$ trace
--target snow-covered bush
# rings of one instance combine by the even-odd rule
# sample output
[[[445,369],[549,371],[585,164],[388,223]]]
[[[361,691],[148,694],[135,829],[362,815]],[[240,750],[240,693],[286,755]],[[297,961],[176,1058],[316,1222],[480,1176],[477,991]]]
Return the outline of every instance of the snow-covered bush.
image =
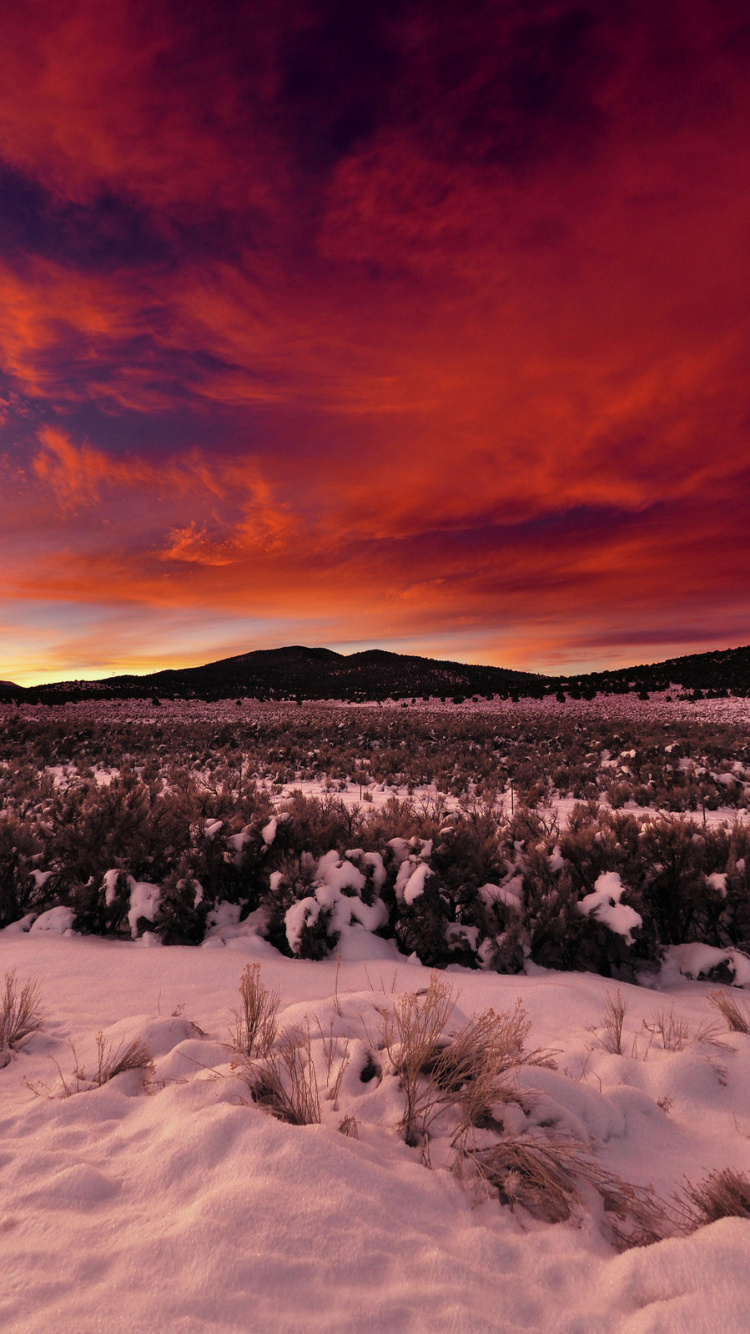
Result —
[[[385,873],[381,858],[375,861],[372,854],[368,865],[369,877],[355,862],[365,860],[366,855],[358,849],[340,858],[336,850],[330,850],[318,860],[313,874],[309,893],[291,903],[284,916],[287,943],[292,954],[305,958],[321,958],[335,948],[343,933],[358,929],[373,932],[385,926],[388,921],[388,909],[375,890],[376,879],[384,883]]]

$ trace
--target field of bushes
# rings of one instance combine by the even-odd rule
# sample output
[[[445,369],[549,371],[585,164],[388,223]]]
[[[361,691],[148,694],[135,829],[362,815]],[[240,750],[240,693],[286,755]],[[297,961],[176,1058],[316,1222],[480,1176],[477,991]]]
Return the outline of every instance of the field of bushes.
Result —
[[[167,944],[201,944],[239,931],[256,932],[285,954],[315,959],[352,948],[363,931],[436,968],[454,964],[513,973],[532,966],[588,970],[630,981],[659,969],[668,947],[697,943],[731,954],[711,965],[716,979],[735,981],[737,952],[750,952],[750,742],[748,721],[685,706],[625,712],[569,702],[558,713],[515,706],[479,709],[256,704],[246,701],[213,706],[86,704],[0,710],[0,929],[59,929]]]

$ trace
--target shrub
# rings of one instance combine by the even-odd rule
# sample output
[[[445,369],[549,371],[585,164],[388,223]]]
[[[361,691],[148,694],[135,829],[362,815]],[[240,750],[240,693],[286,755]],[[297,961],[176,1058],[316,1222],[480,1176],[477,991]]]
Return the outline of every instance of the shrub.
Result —
[[[162,883],[158,911],[153,927],[166,945],[175,944],[196,945],[201,943],[205,934],[207,914],[213,901],[205,895],[201,882],[195,878],[184,864],[170,873]]]
[[[44,896],[38,892],[32,873],[34,865],[44,846],[31,823],[10,812],[0,816],[0,928],[15,921],[36,906]]]

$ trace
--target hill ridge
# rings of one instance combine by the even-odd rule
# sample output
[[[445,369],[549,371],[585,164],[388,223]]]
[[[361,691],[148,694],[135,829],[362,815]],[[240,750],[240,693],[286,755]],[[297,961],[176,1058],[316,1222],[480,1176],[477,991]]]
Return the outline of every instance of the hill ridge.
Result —
[[[84,698],[144,698],[155,695],[215,699],[233,697],[374,700],[390,698],[465,698],[469,696],[538,697],[561,691],[574,697],[592,697],[596,693],[660,692],[675,687],[694,692],[750,694],[750,646],[692,654],[655,663],[601,671],[550,676],[500,667],[429,658],[374,648],[346,655],[327,648],[290,645],[274,649],[259,649],[189,668],[168,668],[142,675],[120,674],[98,681],[62,681],[43,686],[24,688],[9,682],[0,682],[0,698],[55,703]]]

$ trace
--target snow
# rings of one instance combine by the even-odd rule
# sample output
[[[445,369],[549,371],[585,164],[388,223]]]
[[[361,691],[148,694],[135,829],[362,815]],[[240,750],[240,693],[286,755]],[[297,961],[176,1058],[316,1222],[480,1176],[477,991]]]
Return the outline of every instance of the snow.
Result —
[[[726,873],[716,872],[706,876],[706,883],[716,890],[724,897],[726,897],[727,888],[726,885],[727,877]]]
[[[75,915],[74,909],[64,906],[57,906],[38,915],[30,924],[29,931],[37,933],[41,932],[61,935],[71,930]]]
[[[105,892],[105,904],[108,908],[114,903],[117,895],[117,884],[120,872],[117,868],[108,870],[104,875],[102,887]]]
[[[238,858],[242,853],[244,849],[251,840],[252,836],[252,826],[248,825],[243,828],[238,834],[228,836],[225,840],[227,847],[232,849]]]
[[[742,987],[750,986],[750,960],[742,951],[731,949],[722,949],[696,942],[668,947],[666,952],[667,962],[664,967],[665,975],[671,977],[670,967],[689,979],[696,979],[710,975],[711,971],[723,964],[732,975],[734,985]]]
[[[583,1334],[739,1333],[747,1328],[749,1222],[734,1218],[618,1256],[592,1213],[568,1224],[549,1225],[465,1190],[440,1161],[447,1142],[436,1135],[433,1171],[394,1130],[404,1106],[396,1078],[376,1050],[380,1071],[368,1084],[359,1079],[382,1018],[399,993],[427,987],[430,975],[417,964],[289,961],[272,952],[261,963],[265,985],[280,988],[283,1026],[309,1025],[321,1092],[322,1124],[300,1127],[279,1123],[251,1103],[227,1042],[242,961],[233,969],[212,949],[141,950],[132,944],[30,933],[0,936],[0,970],[40,979],[48,1019],[0,1073],[3,1179],[0,1219],[0,1320],[9,1334],[95,1334],[242,1334],[261,1331],[512,1333],[521,1329]],[[594,1140],[603,1164],[635,1184],[651,1183],[664,1194],[716,1167],[750,1168],[750,1038],[732,1034],[733,1049],[720,1054],[726,1073],[718,1079],[710,1049],[695,1045],[675,1053],[654,1042],[645,1059],[613,1056],[593,1037],[611,984],[594,975],[539,972],[535,978],[461,972],[453,1027],[490,1006],[500,1013],[521,998],[533,1025],[529,1043],[558,1048],[557,1070],[525,1066],[517,1076],[520,1103],[507,1113],[509,1131],[553,1121],[563,1131]],[[89,1077],[96,1065],[96,1032],[114,1049],[137,1039],[147,1043],[155,1060],[148,1093],[137,1070],[62,1098],[54,1062],[71,1079],[73,1042],[78,1066]],[[710,1014],[705,985],[683,982],[660,996],[623,985],[627,1053],[657,1002],[674,1008],[695,1030]],[[338,1044],[333,1070],[351,1033],[337,1109],[326,1095],[324,1047],[329,1032]],[[357,1116],[359,1139],[337,1133],[344,1113]]]
[[[224,901],[208,913],[203,948],[221,948],[225,946],[234,949],[239,949],[258,956],[273,955],[277,953],[264,939],[268,929],[267,911],[261,907],[248,915],[241,921],[242,905],[229,903]]]
[[[560,846],[555,843],[552,854],[548,856],[548,863],[551,871],[557,872],[563,869],[566,863],[565,859],[562,855]]]
[[[261,835],[266,846],[271,846],[275,840],[278,822],[276,818],[272,818],[261,830]]]
[[[413,905],[414,901],[424,893],[426,879],[434,873],[431,870],[426,864],[422,863],[412,872],[403,889],[403,901],[409,906]]]
[[[295,953],[299,951],[303,932],[305,928],[314,926],[320,916],[321,906],[315,897],[307,896],[291,905],[285,915],[285,932],[290,949]]]
[[[372,879],[374,887],[378,890],[382,889],[387,879],[387,875],[382,855],[377,852],[365,852],[361,860],[364,866],[368,867],[372,867]]]
[[[290,948],[295,954],[299,951],[304,928],[314,926],[323,911],[327,916],[327,935],[337,935],[339,947],[349,958],[392,957],[395,947],[389,944],[385,952],[380,948],[381,942],[376,945],[359,939],[363,932],[372,933],[388,923],[388,909],[378,896],[370,903],[363,902],[360,896],[367,884],[366,877],[348,856],[365,859],[357,848],[342,860],[335,849],[323,855],[317,862],[312,894],[291,905],[285,915],[285,929]],[[384,872],[382,860],[371,856],[368,864],[374,867],[373,882]],[[281,878],[279,873],[275,873],[277,888]]]
[[[478,892],[483,901],[490,907],[494,903],[499,902],[516,911],[520,911],[523,904],[523,875],[514,875],[500,886],[488,883],[480,887]]]
[[[131,934],[134,940],[138,932],[138,923],[141,918],[153,922],[156,918],[161,896],[160,888],[156,885],[146,882],[136,882],[132,876],[128,876],[128,883],[130,891],[128,919],[131,929]]]
[[[595,882],[593,892],[585,896],[577,905],[578,911],[584,915],[592,915],[615,933],[624,937],[627,944],[632,944],[632,931],[642,925],[642,918],[634,909],[619,902],[625,888],[617,871],[602,872]]]
[[[34,922],[37,918],[38,914],[31,912],[5,927],[0,934],[19,934],[28,932]]]

